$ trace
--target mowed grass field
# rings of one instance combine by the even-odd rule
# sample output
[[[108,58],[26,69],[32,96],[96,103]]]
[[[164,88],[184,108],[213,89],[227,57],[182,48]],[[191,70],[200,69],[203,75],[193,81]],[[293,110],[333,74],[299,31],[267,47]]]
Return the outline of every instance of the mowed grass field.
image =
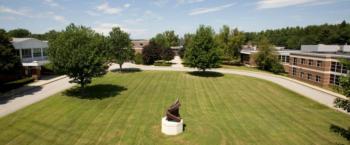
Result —
[[[19,145],[29,144],[34,145],[46,144],[50,145],[77,144],[118,144],[122,145],[129,144],[163,145],[170,144],[206,145],[231,144],[294,144],[298,145],[307,144],[349,144],[348,140],[329,130],[332,124],[346,129],[350,124],[350,116],[335,111],[272,83],[258,79],[235,75],[227,75],[211,77],[196,76],[185,72],[174,72],[145,71],[130,73],[109,73],[104,77],[95,79],[85,93],[84,97],[78,96],[75,89],[57,94],[47,99],[0,119],[0,145]],[[166,109],[178,96],[182,104],[180,111],[186,125],[184,133],[177,136],[166,136],[161,133],[161,120]]]

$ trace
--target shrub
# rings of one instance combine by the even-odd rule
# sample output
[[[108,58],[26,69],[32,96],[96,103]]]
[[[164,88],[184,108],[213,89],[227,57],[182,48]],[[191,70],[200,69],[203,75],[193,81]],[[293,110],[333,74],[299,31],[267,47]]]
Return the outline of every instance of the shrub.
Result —
[[[151,39],[150,43],[143,48],[142,53],[143,64],[149,65],[154,64],[154,63],[156,60],[160,60],[161,58],[161,46],[160,46],[157,44],[152,40]]]
[[[163,60],[167,60],[168,61],[173,59],[175,55],[175,53],[170,49],[172,48],[163,48],[161,53],[161,57]]]
[[[171,62],[163,60],[159,60],[155,61],[154,65],[157,66],[170,66],[173,64]]]
[[[270,71],[273,73],[278,74],[285,72],[283,67],[282,64],[278,63],[280,62],[275,62]]]
[[[134,59],[135,64],[142,64],[143,63],[142,54],[138,53],[134,56],[136,57]]]

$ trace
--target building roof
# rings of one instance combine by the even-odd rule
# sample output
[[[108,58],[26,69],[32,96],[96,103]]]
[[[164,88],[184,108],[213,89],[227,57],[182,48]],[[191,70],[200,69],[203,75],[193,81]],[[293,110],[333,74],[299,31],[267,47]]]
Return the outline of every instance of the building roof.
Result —
[[[134,49],[143,49],[143,47],[149,44],[149,40],[132,40],[133,48]]]
[[[47,48],[48,46],[48,41],[43,41],[33,38],[13,38],[11,42],[13,45],[15,49],[21,49],[38,48]]]
[[[343,58],[350,59],[350,53],[340,52],[329,53],[327,52],[328,53],[312,52],[299,52],[295,53],[291,53],[291,55],[306,56],[316,57],[327,58],[335,58],[333,59]]]

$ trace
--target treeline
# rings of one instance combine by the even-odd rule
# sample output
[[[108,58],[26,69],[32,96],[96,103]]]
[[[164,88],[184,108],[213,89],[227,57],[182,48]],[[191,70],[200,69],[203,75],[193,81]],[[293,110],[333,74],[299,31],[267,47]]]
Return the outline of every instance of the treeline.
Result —
[[[267,30],[259,32],[245,32],[246,39],[246,43],[249,42],[255,43],[262,37],[267,37],[271,43],[277,46],[284,46],[289,49],[300,49],[301,45],[324,44],[340,44],[338,45],[350,44],[350,24],[346,23],[346,21],[341,22],[343,23],[338,24],[334,24],[312,25],[304,27],[290,27],[279,29],[271,30]]]

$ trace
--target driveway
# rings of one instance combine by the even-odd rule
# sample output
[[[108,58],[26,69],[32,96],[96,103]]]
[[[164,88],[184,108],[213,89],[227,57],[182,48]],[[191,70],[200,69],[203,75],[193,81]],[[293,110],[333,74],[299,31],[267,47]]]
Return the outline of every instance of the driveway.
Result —
[[[24,87],[14,90],[18,92],[15,94],[11,94],[11,99],[7,100],[6,102],[0,103],[0,117],[1,117],[16,111],[27,106],[40,101],[56,93],[60,92],[73,86],[75,85],[70,83],[69,82],[69,78],[67,77],[62,77],[62,76],[59,78],[53,78],[49,80],[41,81],[36,82],[25,87]],[[5,96],[0,96],[3,97]]]

